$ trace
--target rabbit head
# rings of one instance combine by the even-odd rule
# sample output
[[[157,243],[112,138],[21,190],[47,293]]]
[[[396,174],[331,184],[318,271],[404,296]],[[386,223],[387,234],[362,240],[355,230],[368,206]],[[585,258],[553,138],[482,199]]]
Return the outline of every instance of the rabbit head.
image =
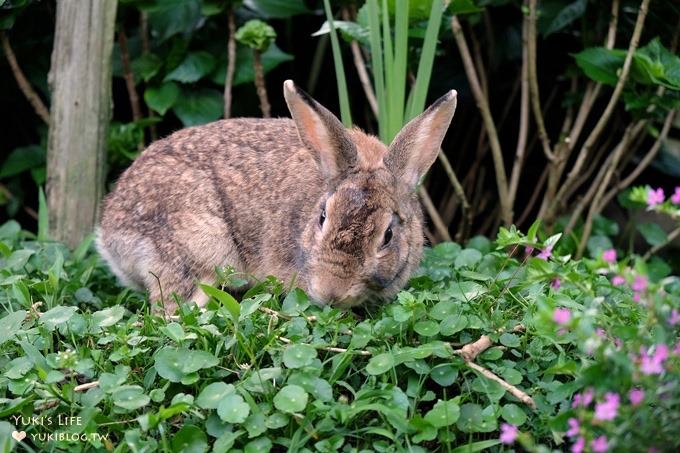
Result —
[[[315,155],[325,183],[323,193],[302,235],[301,245],[306,257],[306,264],[299,276],[311,297],[319,301],[339,306],[357,305],[370,297],[386,298],[394,295],[404,286],[421,259],[424,239],[422,213],[416,193],[418,182],[435,160],[456,108],[456,92],[452,90],[438,100],[423,113],[406,124],[389,146],[357,129],[346,130],[336,117],[290,81],[284,83],[284,95],[301,140]]]

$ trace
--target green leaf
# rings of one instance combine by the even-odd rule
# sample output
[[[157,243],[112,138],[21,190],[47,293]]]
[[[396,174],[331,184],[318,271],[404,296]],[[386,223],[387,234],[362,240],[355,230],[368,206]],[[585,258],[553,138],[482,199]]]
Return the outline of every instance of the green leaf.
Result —
[[[589,48],[573,55],[577,64],[589,78],[597,82],[612,86],[616,84],[618,79],[617,72],[623,65],[624,57],[619,54],[602,47],[596,48]]]
[[[268,453],[271,449],[273,445],[272,441],[266,437],[261,437],[248,442],[244,447],[244,453]]]
[[[543,30],[544,35],[547,36],[553,33],[561,30],[581,17],[582,17],[585,12],[587,4],[587,0],[576,0],[563,8],[557,13]]]
[[[308,399],[308,395],[302,387],[295,385],[287,385],[281,389],[274,398],[274,406],[280,411],[288,413],[294,413],[303,411],[307,405]]]
[[[507,422],[516,426],[519,426],[525,423],[527,419],[527,415],[520,407],[513,403],[504,405],[501,415]]]
[[[414,326],[414,331],[418,333],[419,335],[428,337],[437,335],[440,330],[439,324],[437,322],[430,320],[418,321]]]
[[[508,347],[514,348],[519,347],[521,343],[520,339],[517,335],[509,333],[503,333],[499,339],[501,343],[502,344]]]
[[[304,0],[244,0],[244,4],[249,8],[258,12],[258,15],[270,18],[289,18],[298,15],[311,13],[305,4]]]
[[[185,425],[173,436],[171,443],[173,453],[205,453],[208,449],[207,437],[203,430],[196,426],[192,425]]]
[[[198,406],[204,409],[216,409],[222,399],[226,396],[235,392],[235,387],[231,384],[226,384],[222,382],[216,382],[210,384],[203,389],[195,401]]]
[[[228,311],[232,317],[232,321],[236,322],[239,318],[240,310],[240,306],[236,299],[232,296],[226,292],[208,285],[198,283],[198,286],[202,289],[204,293],[210,297],[213,297],[221,303]]]
[[[637,229],[641,234],[647,243],[652,246],[663,244],[668,241],[668,235],[658,224],[654,223],[645,223],[637,225]]]
[[[16,271],[18,271],[26,265],[31,256],[35,254],[35,251],[30,249],[21,249],[13,252],[11,256],[6,260],[5,264],[7,268]]]
[[[27,312],[23,310],[18,310],[0,319],[0,345],[14,337],[17,333],[21,330],[22,324],[26,316]]]
[[[266,51],[277,36],[275,30],[268,24],[258,19],[250,19],[236,31],[235,38],[238,42],[255,50],[261,52]]]
[[[172,107],[175,105],[180,93],[180,89],[178,85],[172,82],[164,83],[157,87],[149,87],[145,90],[144,97],[145,101],[149,107],[151,109],[163,115]]]
[[[333,396],[333,391],[330,385],[326,380],[308,373],[297,372],[293,374],[288,378],[287,383],[297,385],[301,387],[317,399],[321,401],[328,402],[332,400]]]
[[[187,34],[198,28],[204,20],[201,14],[201,2],[197,0],[166,1],[154,2],[150,4],[153,6],[144,8],[148,13],[148,19],[152,34],[157,39],[162,42],[175,35],[180,34]]]
[[[285,314],[295,316],[299,314],[309,307],[310,301],[308,297],[304,291],[298,288],[295,288],[288,293],[283,302],[281,311]]]
[[[317,356],[317,352],[315,348],[309,345],[303,344],[291,344],[284,350],[283,359],[284,364],[289,368],[300,368],[311,364]]]
[[[452,425],[459,419],[460,413],[460,408],[454,401],[445,401],[439,400],[430,411],[425,414],[424,419],[433,426],[440,428]]]
[[[169,338],[177,343],[179,343],[184,339],[186,335],[181,325],[175,322],[173,322],[161,327],[161,331]]]
[[[455,259],[454,265],[457,270],[463,267],[474,268],[477,263],[481,262],[482,255],[480,251],[472,248],[468,248],[461,251],[459,255]]]
[[[195,372],[201,369],[213,367],[219,363],[219,360],[213,355],[205,351],[191,350],[184,348],[180,348],[164,347],[155,354],[154,359],[154,367],[160,376],[172,382],[180,382],[182,378]]]
[[[463,315],[451,315],[443,319],[440,324],[440,333],[445,336],[450,336],[466,328],[468,324],[468,318]]]
[[[163,82],[176,81],[183,83],[191,83],[199,80],[210,73],[214,68],[216,63],[214,58],[210,53],[203,51],[197,52],[190,52],[180,64],[173,70],[164,77]]]
[[[443,364],[437,366],[432,369],[430,373],[430,377],[438,384],[443,387],[447,387],[453,384],[457,378],[458,374],[458,369],[451,365],[447,364]]]
[[[112,394],[112,399],[115,405],[124,409],[131,410],[135,410],[147,405],[150,401],[150,397],[144,394],[144,390],[142,387],[135,385],[127,385],[117,388]]]
[[[173,107],[173,111],[180,119],[185,127],[193,126],[208,123],[219,119],[223,113],[223,100],[222,93],[214,89],[202,88],[193,90],[183,90],[182,95],[178,98]]]
[[[386,372],[394,367],[394,357],[392,353],[386,352],[388,353],[383,353],[371,358],[368,363],[366,367],[366,372],[371,375],[377,375],[382,374]]]
[[[67,307],[63,306],[58,306],[44,313],[39,319],[40,324],[42,324],[49,330],[54,330],[58,326],[67,322],[74,315],[78,308],[71,306]]]
[[[499,439],[489,439],[491,440],[486,440],[469,443],[463,446],[458,447],[452,450],[451,449],[451,453],[473,453],[481,451],[484,451],[501,443]]]
[[[466,433],[483,432],[495,431],[497,424],[493,417],[483,413],[481,406],[477,404],[472,404],[468,403],[461,406],[460,411],[460,416],[457,422],[457,428]]]
[[[36,145],[15,148],[7,157],[0,168],[0,179],[3,179],[20,174],[25,171],[34,168],[44,166],[46,162],[46,151],[43,147]]]
[[[118,323],[123,317],[125,313],[125,308],[119,305],[112,307],[96,312],[92,314],[92,320],[93,324],[99,327],[109,327],[114,325]]]
[[[147,82],[156,75],[163,66],[163,62],[158,55],[151,53],[147,53],[134,60],[132,63],[132,68],[135,74],[144,81]]]
[[[217,413],[222,420],[229,423],[243,423],[247,418],[250,413],[250,406],[246,403],[241,395],[237,394],[229,394],[221,400],[217,408]]]

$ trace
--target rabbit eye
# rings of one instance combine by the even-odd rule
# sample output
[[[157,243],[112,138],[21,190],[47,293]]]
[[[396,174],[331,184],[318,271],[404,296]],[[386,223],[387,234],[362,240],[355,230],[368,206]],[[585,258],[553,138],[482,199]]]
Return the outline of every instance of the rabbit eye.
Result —
[[[326,219],[326,213],[325,209],[326,208],[322,209],[319,219],[319,226],[322,227]]]
[[[390,242],[392,238],[393,234],[391,226],[390,228],[389,226],[385,232],[383,246],[387,246]]]

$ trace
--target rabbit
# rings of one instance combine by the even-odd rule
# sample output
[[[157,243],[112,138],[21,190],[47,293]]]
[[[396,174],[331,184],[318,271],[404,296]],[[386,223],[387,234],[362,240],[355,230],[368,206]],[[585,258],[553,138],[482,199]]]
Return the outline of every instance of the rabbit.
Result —
[[[386,299],[394,296],[405,285],[421,259],[424,243],[423,216],[416,192],[419,180],[434,162],[455,111],[457,91],[451,90],[402,128],[389,147],[357,128],[346,129],[333,114],[289,80],[284,83],[284,97],[293,119],[229,119],[183,129],[151,144],[120,177],[114,189],[105,197],[96,236],[97,249],[114,274],[125,285],[148,290],[152,302],[164,304],[154,308],[170,315],[179,307],[166,296],[173,293],[202,307],[209,299],[195,284],[215,282],[215,268],[228,266],[259,279],[271,275],[285,282],[293,282],[316,302],[348,309],[371,298]]]

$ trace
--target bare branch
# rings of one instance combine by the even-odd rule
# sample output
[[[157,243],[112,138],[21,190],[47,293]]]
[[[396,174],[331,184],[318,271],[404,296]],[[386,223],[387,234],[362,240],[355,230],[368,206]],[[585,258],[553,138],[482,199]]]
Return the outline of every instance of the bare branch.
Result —
[[[566,180],[552,201],[553,210],[562,198],[573,182],[579,175],[587,157],[606,126],[617,104],[626,82],[630,71],[633,55],[638,46],[640,37],[648,10],[649,0],[642,0],[639,10],[635,26],[626,55],[623,66],[620,72],[615,88],[609,101],[604,111],[582,147],[575,163],[568,175]],[[551,218],[552,214],[547,217]]]
[[[485,377],[498,383],[507,391],[521,401],[533,409],[536,409],[536,404],[530,396],[523,391],[505,381],[487,369],[473,362],[466,362],[467,366],[483,375]]]
[[[379,113],[377,100],[366,67],[359,43],[355,40],[351,40],[350,46],[353,56],[353,61],[368,103],[375,117],[377,118]],[[346,6],[342,6],[341,13],[344,21],[351,21],[352,19],[350,11]]]
[[[447,227],[443,222],[426,189],[421,185],[418,191],[424,206],[436,230],[440,237],[447,241],[451,241],[452,240]]]
[[[550,161],[554,160],[554,155],[551,149],[547,132],[545,128],[543,116],[541,109],[540,99],[537,74],[536,39],[536,6],[537,0],[529,0],[528,34],[528,38],[525,43],[527,49],[528,63],[528,71],[529,91],[532,109],[537,127],[540,141],[546,158]]]
[[[529,125],[529,87],[528,64],[528,55],[526,42],[528,30],[528,19],[525,17],[523,21],[523,38],[524,44],[522,48],[521,92],[520,109],[520,117],[518,137],[514,163],[511,175],[509,189],[509,202],[513,207],[517,191],[521,172],[524,163]]]
[[[48,125],[50,124],[50,115],[47,108],[36,91],[35,91],[19,66],[13,50],[10,44],[9,39],[5,31],[0,30],[0,41],[2,45],[5,56],[10,66],[13,75],[20,89],[35,111],[38,116]]]
[[[512,208],[509,203],[507,178],[503,158],[501,147],[497,132],[488,103],[488,99],[484,96],[467,43],[457,16],[454,15],[451,20],[451,26],[463,63],[465,71],[478,107],[480,111],[487,133],[494,163],[495,173],[497,186],[501,208],[501,216],[504,223],[508,226],[512,221]]]
[[[231,116],[232,94],[232,88],[235,70],[236,58],[236,43],[235,34],[236,30],[235,19],[235,14],[232,6],[230,6],[227,12],[228,18],[228,32],[227,55],[227,65],[225,77],[224,98],[224,118],[228,120]]]
[[[678,237],[680,237],[680,227],[676,227],[671,233],[669,233],[665,241],[652,247],[643,257],[644,260],[647,260],[651,258],[651,256],[655,254],[675,240]]]

